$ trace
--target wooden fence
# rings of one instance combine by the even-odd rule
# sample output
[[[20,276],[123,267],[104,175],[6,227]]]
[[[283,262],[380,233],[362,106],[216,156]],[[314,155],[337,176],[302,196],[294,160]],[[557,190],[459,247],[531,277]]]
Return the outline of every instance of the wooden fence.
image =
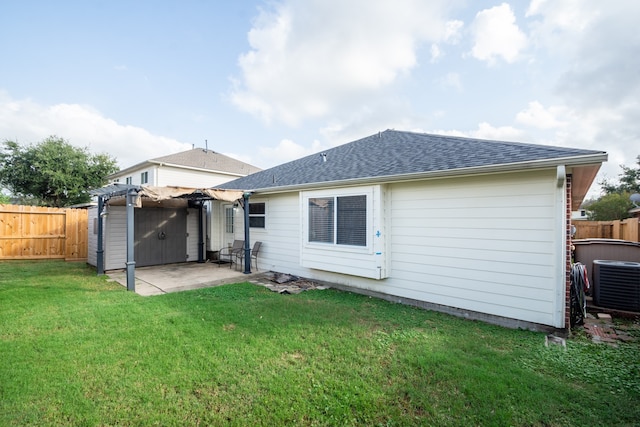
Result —
[[[576,228],[576,232],[575,239],[599,238],[624,240],[638,242],[640,241],[640,218],[629,218],[624,220],[608,221],[573,221],[572,223]]]
[[[79,261],[87,259],[88,241],[88,211],[84,209],[68,209],[0,204],[0,260],[21,259],[64,259],[68,261]]]

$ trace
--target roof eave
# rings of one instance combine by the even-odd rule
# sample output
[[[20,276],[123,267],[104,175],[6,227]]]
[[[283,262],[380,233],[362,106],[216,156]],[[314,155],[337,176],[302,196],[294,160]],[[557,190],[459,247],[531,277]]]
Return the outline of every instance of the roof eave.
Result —
[[[388,175],[373,177],[365,177],[342,180],[327,181],[283,186],[250,189],[255,194],[266,194],[334,187],[351,186],[367,184],[375,184],[395,182],[412,181],[423,179],[429,179],[504,172],[540,169],[555,167],[561,165],[575,167],[599,164],[607,160],[607,154],[603,153],[542,160],[473,167],[395,175]]]

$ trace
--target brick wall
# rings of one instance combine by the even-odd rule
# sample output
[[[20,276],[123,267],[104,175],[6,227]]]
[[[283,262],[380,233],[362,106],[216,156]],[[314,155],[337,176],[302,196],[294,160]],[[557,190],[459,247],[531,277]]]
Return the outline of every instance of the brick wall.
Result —
[[[565,232],[566,234],[565,261],[566,265],[565,280],[565,320],[564,324],[567,331],[570,327],[570,289],[571,281],[570,283],[571,263],[571,248],[572,244],[571,231],[571,199],[572,194],[571,190],[572,176],[567,174],[566,181],[566,204],[565,202],[566,228]]]

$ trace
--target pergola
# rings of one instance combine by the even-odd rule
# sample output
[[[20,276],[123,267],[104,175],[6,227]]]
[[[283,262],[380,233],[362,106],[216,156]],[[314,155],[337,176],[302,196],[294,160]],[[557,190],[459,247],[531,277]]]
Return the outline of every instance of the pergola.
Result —
[[[103,223],[103,215],[105,206],[109,203],[126,204],[126,268],[127,290],[135,291],[135,263],[134,226],[134,208],[143,208],[144,203],[165,204],[173,206],[177,204],[197,208],[199,213],[199,220],[198,262],[205,262],[205,252],[202,226],[203,220],[203,201],[218,200],[230,202],[239,202],[244,209],[244,274],[251,274],[251,267],[249,221],[249,215],[248,202],[251,192],[210,188],[204,188],[140,186],[127,184],[113,183],[90,192],[90,194],[97,197],[98,201],[97,272],[98,276],[104,274]]]

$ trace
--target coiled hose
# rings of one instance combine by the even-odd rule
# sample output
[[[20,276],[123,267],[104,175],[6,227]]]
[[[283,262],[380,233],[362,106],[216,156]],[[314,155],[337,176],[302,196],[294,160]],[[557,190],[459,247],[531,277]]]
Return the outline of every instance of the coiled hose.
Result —
[[[571,285],[570,294],[570,319],[571,327],[583,324],[586,316],[586,302],[585,293],[589,292],[590,288],[586,266],[578,262],[577,262],[572,265],[570,276]]]

